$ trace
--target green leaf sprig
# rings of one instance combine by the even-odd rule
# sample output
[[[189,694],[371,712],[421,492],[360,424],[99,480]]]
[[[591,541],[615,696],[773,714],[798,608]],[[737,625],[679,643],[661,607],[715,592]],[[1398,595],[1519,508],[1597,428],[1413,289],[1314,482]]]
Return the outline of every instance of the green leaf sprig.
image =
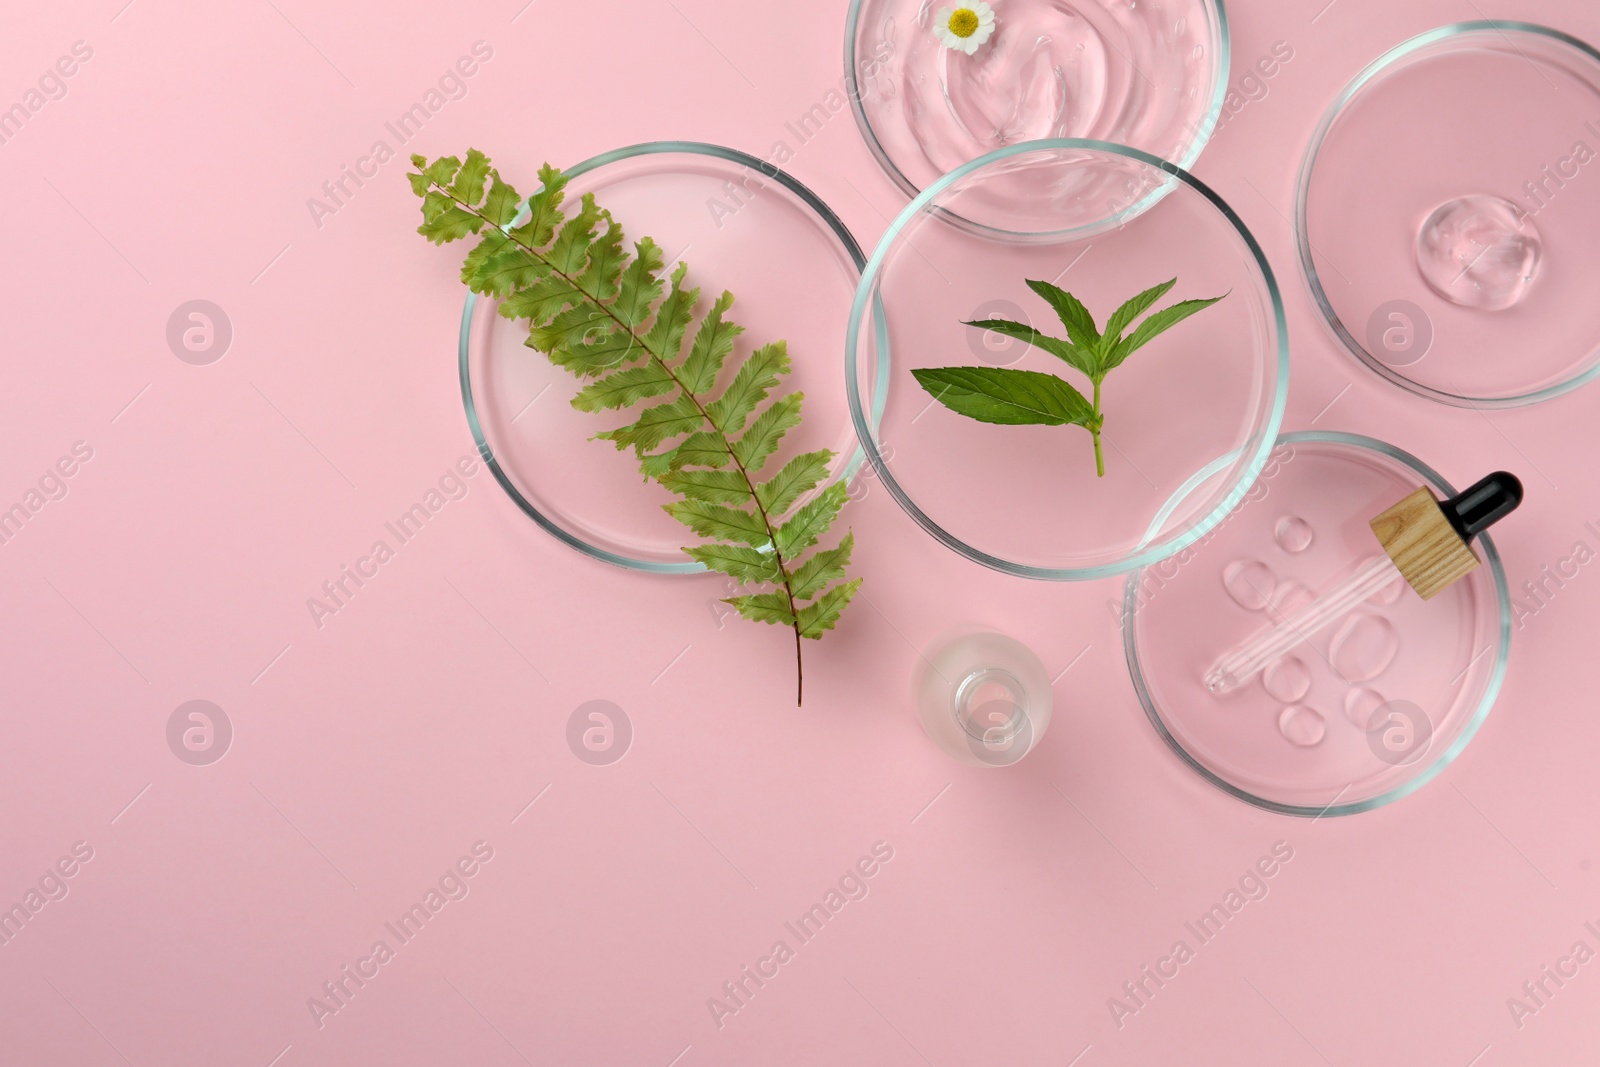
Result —
[[[478,235],[461,268],[461,278],[474,292],[501,299],[500,315],[529,321],[527,345],[587,382],[571,403],[586,412],[632,409],[633,421],[595,435],[634,452],[642,472],[680,498],[663,508],[707,542],[683,549],[691,558],[758,591],[725,599],[745,618],[793,628],[797,663],[797,704],[803,701],[802,639],[818,639],[835,625],[862,582],[845,578],[854,543],[849,532],[833,547],[812,552],[845,504],[847,487],[839,480],[800,502],[827,479],[835,453],[826,449],[797,454],[774,473],[764,471],[788,431],[800,424],[803,393],[791,392],[767,401],[791,368],[783,340],[757,347],[748,357],[734,357],[735,338],[744,331],[726,316],[735,299],[728,291],[717,297],[691,334],[701,290],[683,288],[688,267],[681,262],[664,281],[662,249],[646,236],[626,252],[622,227],[587,192],[570,218],[563,209],[566,175],[547,164],[538,172],[543,187],[526,201],[527,219],[514,226],[524,200],[476,148],[464,158],[412,156],[411,187],[423,201],[421,234],[437,245]]]
[[[1068,333],[1066,340],[1045,334],[1028,325],[1005,319],[972,320],[963,324],[1018,339],[1059,358],[1088,377],[1092,384],[1092,400],[1063,379],[1052,374],[1006,368],[964,366],[914,369],[912,373],[924,389],[947,408],[979,421],[1004,425],[1080,425],[1093,437],[1097,476],[1104,477],[1102,383],[1106,376],[1146,343],[1183,320],[1226,297],[1186,300],[1152,313],[1128,334],[1127,329],[1177,284],[1175,278],[1137,294],[1112,312],[1102,335],[1089,311],[1075,296],[1046,281],[1028,280],[1026,285],[1051,305]]]

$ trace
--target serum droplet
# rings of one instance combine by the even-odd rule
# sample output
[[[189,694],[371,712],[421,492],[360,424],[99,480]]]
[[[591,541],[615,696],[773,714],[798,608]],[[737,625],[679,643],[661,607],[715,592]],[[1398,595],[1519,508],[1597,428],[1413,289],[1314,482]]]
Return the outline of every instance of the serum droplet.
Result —
[[[1416,254],[1419,271],[1430,288],[1443,298],[1461,306],[1489,310],[1502,310],[1514,306],[1526,296],[1537,276],[1543,247],[1542,239],[1530,216],[1502,197],[1478,194],[1452,200],[1436,209],[1423,224],[1417,236]]]
[[[1362,687],[1354,687],[1347,692],[1344,704],[1346,716],[1353,725],[1364,732],[1368,729],[1374,714],[1387,702],[1387,698],[1373,689]]]
[[[1295,516],[1284,516],[1278,520],[1275,529],[1275,537],[1280,547],[1285,551],[1291,553],[1300,553],[1306,551],[1314,541],[1314,531],[1308,522]]]
[[[1231,598],[1242,607],[1250,611],[1261,611],[1270,604],[1277,584],[1272,572],[1262,561],[1240,560],[1227,565],[1223,574],[1225,588]]]
[[[1298,705],[1283,709],[1279,717],[1279,728],[1284,737],[1298,747],[1313,747],[1323,740],[1326,730],[1326,721],[1320,713],[1308,706]]]
[[[1363,612],[1348,616],[1336,632],[1330,645],[1329,659],[1336,672],[1347,681],[1356,682],[1366,681],[1376,677],[1384,671],[1394,659],[1399,649],[1399,639],[1395,628],[1386,618]]]
[[[1267,667],[1262,674],[1263,687],[1274,698],[1289,705],[1302,700],[1307,694],[1311,686],[1311,673],[1305,662],[1297,657],[1290,655],[1282,658]]]

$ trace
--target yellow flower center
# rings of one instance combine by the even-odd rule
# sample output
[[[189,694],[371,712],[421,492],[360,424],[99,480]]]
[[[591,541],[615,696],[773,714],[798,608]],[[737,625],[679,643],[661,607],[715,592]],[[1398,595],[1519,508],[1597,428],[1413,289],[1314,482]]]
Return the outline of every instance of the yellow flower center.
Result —
[[[948,27],[951,33],[960,38],[967,38],[973,35],[978,29],[980,25],[980,18],[973,10],[966,8],[960,8],[953,12],[949,20]]]

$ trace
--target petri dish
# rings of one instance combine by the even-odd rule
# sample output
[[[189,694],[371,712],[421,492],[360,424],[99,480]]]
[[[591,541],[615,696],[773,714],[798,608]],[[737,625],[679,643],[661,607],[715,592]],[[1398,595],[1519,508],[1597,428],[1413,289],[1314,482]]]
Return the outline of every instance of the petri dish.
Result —
[[[691,142],[652,142],[606,152],[569,169],[568,203],[589,192],[624,227],[627,243],[648,234],[662,247],[669,271],[678,260],[688,264],[687,285],[701,287],[700,313],[726,288],[737,298],[728,317],[745,327],[734,354],[742,357],[759,345],[784,338],[793,364],[785,388],[804,392],[804,422],[789,434],[771,464],[803,451],[828,448],[836,453],[830,480],[849,480],[863,462],[834,362],[865,258],[846,226],[813,192],[776,166],[730,148]],[[569,405],[583,383],[525,345],[526,326],[497,315],[498,302],[468,294],[461,321],[458,355],[463,403],[478,450],[498,483],[524,513],[546,532],[588,556],[630,569],[655,573],[700,573],[706,569],[681,551],[695,536],[660,509],[674,497],[654,482],[644,482],[631,454],[590,438],[602,429],[628,421],[624,415],[580,412]]]
[[[1083,580],[1121,573],[1166,557],[1198,539],[1241,499],[1263,466],[1281,423],[1288,383],[1288,343],[1277,282],[1254,239],[1226,203],[1184,170],[1144,152],[1102,142],[1066,139],[1013,145],[962,165],[918,195],[891,225],[862,274],[846,339],[846,388],[856,429],[876,475],[909,516],[948,548],[996,570],[1040,580]],[[962,323],[1002,317],[1064,337],[1055,312],[1025,284],[1029,278],[1051,282],[1079,297],[1101,326],[1124,299],[1176,276],[1179,282],[1160,303],[1228,295],[1157,337],[1105,377],[1102,400],[1105,477],[1098,476],[1091,435],[1080,426],[989,425],[950,411],[923,389],[912,370],[944,366],[1001,367],[1054,374],[1088,395],[1091,387],[1080,373],[1044,351]],[[1220,454],[1233,458],[1176,507],[1163,507],[1199,468]]]
[[[1230,39],[1222,0],[1074,0],[1008,0],[994,5],[995,31],[971,56],[943,47],[932,26],[940,6],[920,0],[853,0],[848,13],[845,60],[847,89],[858,126],[881,167],[908,196],[914,196],[945,173],[988,152],[1026,141],[1050,138],[1089,138],[1125,144],[1190,168],[1215,128],[1227,88]]]
[[[1590,298],[1591,279],[1600,268],[1600,201],[1587,186],[1600,180],[1600,53],[1578,39],[1546,27],[1517,22],[1479,21],[1441,27],[1400,44],[1362,70],[1334,101],[1312,138],[1299,176],[1296,226],[1301,267],[1324,319],[1338,341],[1371,370],[1417,395],[1459,407],[1507,407],[1535,403],[1569,391],[1600,374],[1600,305]]]
[[[1491,709],[1503,682],[1513,617],[1501,560],[1488,534],[1473,542],[1483,565],[1427,602],[1398,578],[1357,605],[1356,609],[1289,651],[1239,690],[1214,695],[1202,680],[1220,656],[1383,553],[1367,520],[1422,485],[1446,498],[1456,490],[1416,458],[1381,441],[1340,433],[1298,433],[1282,436],[1263,475],[1240,505],[1200,543],[1168,560],[1129,576],[1124,595],[1123,636],[1131,676],[1150,721],[1175,753],[1200,775],[1233,796],[1274,812],[1304,816],[1345,815],[1380,807],[1412,792],[1438,775],[1465,748]]]

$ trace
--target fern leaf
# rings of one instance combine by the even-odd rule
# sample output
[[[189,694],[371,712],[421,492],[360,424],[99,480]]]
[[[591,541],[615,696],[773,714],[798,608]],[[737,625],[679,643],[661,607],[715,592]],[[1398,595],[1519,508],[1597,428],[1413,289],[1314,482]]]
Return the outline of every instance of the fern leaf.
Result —
[[[570,278],[559,274],[552,274],[528,288],[511,293],[500,305],[500,315],[514,319],[525,318],[538,325],[547,324],[566,307],[572,306],[583,299],[583,295]]]
[[[803,393],[791,393],[780,397],[757,416],[748,429],[732,446],[734,455],[745,468],[752,471],[759,470],[779,445],[785,434],[800,423]]]
[[[786,595],[781,593],[764,593],[726,598],[724,602],[730,604],[745,618],[755,621],[793,627],[797,626],[796,618],[790,611]]]
[[[477,233],[479,239],[463,259],[461,279],[475,291],[500,298],[500,315],[528,322],[527,344],[579,377],[591,379],[571,401],[580,411],[630,411],[633,421],[595,435],[636,454],[641,471],[678,497],[664,509],[707,542],[684,548],[689,557],[754,588],[727,601],[745,617],[794,629],[798,667],[802,639],[815,639],[834,626],[861,583],[846,576],[854,542],[848,532],[836,547],[810,553],[846,503],[846,486],[834,482],[797,509],[797,503],[827,479],[834,453],[824,449],[793,457],[765,481],[755,479],[800,420],[802,394],[779,392],[791,364],[783,341],[762,345],[741,360],[735,352],[742,328],[727,317],[734,296],[724,291],[696,321],[700,290],[687,284],[688,267],[680,263],[664,278],[664,256],[655,241],[643,236],[627,251],[622,227],[587,193],[572,212],[564,209],[567,177],[549,164],[539,169],[540,189],[523,204],[482,153],[474,149],[464,159],[412,157],[411,189],[422,199],[422,234],[438,245]]]
[[[862,579],[858,578],[835,586],[830,589],[813,603],[801,608],[798,614],[797,627],[802,637],[819,641],[824,632],[833,628],[862,584]]]
[[[424,174],[428,181],[440,187],[448,186],[461,164],[459,158],[452,156],[441,157],[429,164],[425,158],[419,155],[412,155],[411,160]]]
[[[560,227],[553,245],[544,256],[553,269],[567,275],[575,275],[584,268],[599,223],[603,220],[603,212],[597,207],[592,194],[585,193],[582,198],[579,212],[566,220]]]
[[[596,434],[597,438],[614,442],[619,450],[631,447],[641,457],[670,438],[694,431],[703,424],[703,418],[692,397],[681,394],[672,400],[646,408],[636,421],[626,426]]]
[[[768,551],[746,546],[720,543],[708,543],[702,545],[685,547],[685,553],[710,569],[727,575],[738,581],[753,584],[778,582],[781,578],[776,557]]]
[[[799,455],[790,460],[775,476],[755,486],[757,499],[769,515],[784,515],[801,496],[811,490],[827,476],[834,454],[831,450],[819,450]]]
[[[615,371],[588,385],[572,399],[571,405],[578,410],[595,412],[632,406],[641,400],[665,394],[676,388],[676,382],[666,370],[652,364]]]
[[[791,590],[796,600],[809,600],[829,584],[845,577],[847,566],[850,560],[854,544],[852,532],[847,532],[836,548],[819,551],[811,555],[792,575]]]
[[[433,243],[441,245],[479,232],[485,222],[482,218],[458,206],[443,193],[436,191],[429,191],[424,199],[424,220],[417,231]]]
[[[491,179],[488,195],[484,202],[482,212],[488,220],[497,227],[502,227],[512,222],[516,215],[520,204],[520,197],[515,188],[501,179],[497,172],[490,170]]]
[[[476,207],[483,196],[486,179],[490,168],[488,157],[475,148],[470,149],[464,162],[460,165],[449,188],[450,194],[458,200],[469,206]]]
[[[511,240],[496,227],[484,227],[480,240],[465,257],[461,270],[461,280],[474,292],[483,293],[487,291],[485,284],[479,277],[483,267],[490,257],[506,248]]]
[[[478,292],[502,296],[535,284],[550,273],[549,268],[516,247],[501,243],[498,250],[488,255],[475,272],[471,283]],[[495,242],[495,236],[485,238],[484,246]]]
[[[561,210],[567,178],[561,171],[547,164],[540,169],[539,175],[542,185],[540,191],[528,199],[529,218],[519,227],[512,234],[531,247],[541,249],[549,245],[564,217]]]
[[[727,466],[732,457],[724,440],[719,433],[700,431],[691,434],[675,447],[664,452],[641,457],[641,470],[649,477],[660,478],[668,472],[691,467],[700,467],[718,469]]]
[[[568,351],[584,343],[595,334],[608,328],[612,321],[603,309],[587,303],[577,303],[563,310],[542,324],[536,320],[530,327],[527,346],[543,352],[560,365],[565,365],[569,358]]]
[[[776,531],[776,551],[785,559],[795,559],[818,541],[823,533],[827,530],[847,499],[847,487],[841,482],[835,482],[799,510]]]
[[[575,281],[577,288],[592,300],[602,303],[610,302],[617,296],[620,289],[622,271],[627,257],[623,250],[623,232],[621,227],[608,219],[605,231],[595,240],[590,248],[586,265]]]
[[[678,495],[702,501],[731,504],[747,504],[751,499],[751,491],[747,480],[741,472],[731,471],[698,469],[686,470],[681,469],[663,474],[657,480],[668,490]]]
[[[671,276],[671,285],[666,297],[658,307],[654,321],[642,340],[645,346],[653,352],[667,354],[664,358],[674,360],[679,352],[685,335],[693,317],[693,306],[699,295],[699,289],[685,291],[682,286],[687,270],[686,264],[680,263]]]
[[[664,510],[702,537],[713,538],[759,548],[769,543],[769,537],[765,523],[760,516],[743,510],[693,499],[686,499],[663,505]]]
[[[635,243],[635,254],[623,272],[619,295],[612,309],[620,320],[630,329],[636,330],[645,324],[656,301],[660,299],[664,287],[658,274],[664,265],[661,250],[651,238],[645,237]]]
[[[724,315],[734,302],[733,294],[725,291],[715,302],[705,317],[692,343],[690,353],[678,374],[684,388],[696,393],[704,393],[714,385],[727,357],[732,353],[736,337],[743,332],[743,328],[724,319]]]
[[[749,416],[779,382],[779,376],[788,372],[790,365],[785,343],[778,341],[757,349],[746,359],[725,391],[707,406],[707,411],[716,427],[725,434],[731,435],[740,432]]]
[[[548,353],[552,362],[564,367],[581,377],[593,377],[637,359],[642,352],[637,340],[630,332],[617,328],[603,316],[577,341],[555,347]]]

